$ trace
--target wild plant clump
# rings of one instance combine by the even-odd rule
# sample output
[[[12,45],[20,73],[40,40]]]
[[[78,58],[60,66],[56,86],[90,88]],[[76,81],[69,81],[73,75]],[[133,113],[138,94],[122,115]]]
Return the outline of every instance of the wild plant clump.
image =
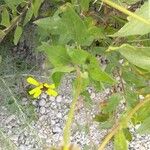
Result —
[[[98,150],[104,150],[107,144],[113,139],[114,150],[128,150],[128,142],[132,140],[132,135],[129,129],[130,125],[136,126],[139,125],[137,132],[140,134],[148,134],[150,130],[150,108],[150,44],[149,40],[150,26],[150,1],[132,0],[128,2],[124,0],[78,0],[54,0],[50,1],[46,0],[3,0],[0,4],[0,32],[1,52],[7,40],[12,46],[19,45],[20,40],[26,32],[25,28],[31,24],[35,26],[35,38],[34,49],[38,52],[43,53],[45,60],[42,70],[49,78],[52,84],[35,80],[34,75],[29,73],[23,73],[22,66],[19,72],[24,80],[36,87],[30,90],[23,86],[23,93],[34,97],[31,99],[37,99],[43,92],[48,95],[56,97],[59,94],[58,89],[63,77],[67,74],[75,74],[72,84],[72,101],[63,132],[63,138],[62,145],[56,145],[56,149],[69,150],[76,150],[81,148],[70,142],[71,132],[71,128],[74,118],[76,107],[80,96],[87,102],[92,101],[88,92],[88,87],[93,87],[98,91],[102,91],[108,87],[111,91],[108,99],[99,104],[99,113],[94,116],[93,121],[97,121],[103,129],[106,128],[110,130],[102,142],[98,146]],[[7,85],[5,80],[9,77],[9,72],[4,73],[3,70],[0,74],[1,83],[5,86],[12,96],[11,88]],[[23,108],[21,108],[15,97],[11,96],[18,109],[26,120]],[[0,63],[3,64],[7,57],[7,53],[0,53]],[[4,68],[10,70],[14,64],[6,63]],[[18,96],[23,96],[16,93],[14,93]],[[3,131],[0,131],[3,136]]]

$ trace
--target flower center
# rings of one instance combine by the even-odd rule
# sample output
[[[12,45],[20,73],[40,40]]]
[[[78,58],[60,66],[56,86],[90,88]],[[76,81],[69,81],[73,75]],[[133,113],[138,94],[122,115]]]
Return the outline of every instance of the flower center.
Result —
[[[49,89],[45,86],[44,85],[43,83],[43,87],[40,89],[44,92],[48,90]]]

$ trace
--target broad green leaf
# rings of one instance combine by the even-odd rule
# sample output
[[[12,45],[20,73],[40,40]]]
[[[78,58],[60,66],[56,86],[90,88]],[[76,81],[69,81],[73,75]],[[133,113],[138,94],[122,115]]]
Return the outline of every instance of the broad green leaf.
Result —
[[[33,11],[32,7],[30,7],[27,12],[23,23],[24,26],[30,21],[33,15]]]
[[[84,101],[85,102],[87,106],[91,106],[93,103],[89,93],[87,90],[86,90],[81,93],[82,97],[83,95]]]
[[[114,36],[119,36],[121,37],[133,35],[142,35],[146,34],[150,32],[150,25],[144,23],[139,21],[140,20],[138,20],[134,18],[130,17],[128,18],[129,22],[124,25],[118,32],[113,35]],[[149,2],[145,2],[143,6],[135,12],[136,14],[142,17],[150,22],[149,4]]]
[[[80,0],[79,3],[80,1],[80,6],[82,11],[88,11],[89,7],[90,0]]]
[[[125,94],[125,99],[127,103],[128,106],[130,107],[134,107],[138,102],[138,96],[136,92],[134,90],[130,90],[130,88],[131,87],[127,86]]]
[[[107,114],[99,114],[95,116],[94,119],[95,121],[100,122],[104,122],[108,120],[109,119],[109,115]]]
[[[2,17],[1,24],[2,25],[6,27],[8,27],[10,24],[10,18],[9,13],[7,9],[7,8],[4,7],[2,12],[2,16],[0,17]]]
[[[33,4],[32,4],[34,16],[37,17],[38,16],[38,12],[40,7],[43,2],[43,0],[34,0]]]
[[[75,68],[74,67],[66,66],[63,66],[59,67],[55,67],[52,71],[52,79],[54,82],[57,88],[59,85],[62,77],[65,73],[69,73],[75,70]]]
[[[101,69],[98,62],[94,56],[90,56],[88,60],[87,61],[88,65],[88,69],[89,75],[93,80],[98,81],[103,81],[103,82],[112,84],[115,83],[115,80],[112,78],[105,72]]]
[[[116,109],[119,104],[119,103],[121,100],[121,95],[117,94],[113,94],[109,99],[107,104],[105,108],[104,106],[103,112],[106,113],[113,113]]]
[[[84,50],[80,49],[68,49],[68,54],[70,57],[73,63],[77,65],[82,65],[86,63],[86,60],[90,54]]]
[[[10,9],[15,9],[15,7],[16,7],[23,2],[27,1],[25,0],[5,0],[5,2]]]
[[[117,47],[110,47],[109,50],[118,50],[128,61],[136,66],[146,70],[150,71],[150,47],[136,47],[126,44],[121,45],[123,46]]]
[[[52,79],[56,87],[58,87],[60,84],[62,78],[64,74],[64,72],[56,72],[52,74]]]
[[[62,22],[64,22],[67,26],[70,33],[75,41],[76,42],[81,45],[82,45],[83,42],[84,44],[86,37],[86,26],[85,24],[79,16],[74,10],[70,4],[69,3],[64,7],[63,11],[64,9],[64,13],[62,15]]]
[[[114,149],[117,150],[128,150],[128,147],[127,142],[125,136],[123,132],[123,130],[120,130],[115,134],[114,139]]]
[[[144,120],[144,121],[138,129],[137,132],[140,134],[150,134],[150,117],[148,117],[148,118]]]
[[[57,46],[52,46],[47,43],[43,42],[41,46],[38,47],[38,49],[43,50],[46,54],[48,58],[48,59],[52,64],[52,65],[56,67],[65,66],[69,64],[70,62],[70,58],[68,54],[67,55],[67,51],[65,47],[66,46],[62,46],[56,45]]]
[[[106,121],[104,122],[100,122],[99,127],[100,125],[100,129],[108,129],[112,128],[115,122],[114,120],[116,119],[112,118],[114,117],[110,118]]]
[[[127,128],[123,129],[123,132],[125,136],[125,137],[129,142],[132,141],[132,135],[129,130],[130,129]]]
[[[91,19],[81,19],[81,18],[75,11],[72,6],[68,3],[67,4],[62,6],[53,16],[54,17],[49,17],[41,19],[38,20],[33,23],[35,23],[41,28],[51,34],[56,36],[58,38],[57,43],[62,44],[68,44],[70,41],[71,43],[73,42],[78,44],[79,45],[89,46],[93,41],[93,40],[103,38],[104,36],[102,32],[101,28],[96,27],[93,23],[93,20]]]
[[[132,71],[133,72],[129,71],[129,68],[125,70],[123,70],[122,75],[123,78],[126,83],[134,87],[141,88],[147,86],[146,80],[142,77],[137,74],[136,74]]]
[[[13,41],[15,45],[17,45],[22,34],[22,27],[21,26],[17,26],[15,30],[14,36],[14,40]]]

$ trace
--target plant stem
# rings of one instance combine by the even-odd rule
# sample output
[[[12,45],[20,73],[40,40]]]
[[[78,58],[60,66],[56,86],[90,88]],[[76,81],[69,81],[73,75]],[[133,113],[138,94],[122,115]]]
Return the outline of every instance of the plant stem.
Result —
[[[113,2],[109,0],[101,0],[101,1],[114,8],[129,16],[130,16],[140,21],[141,22],[146,23],[144,24],[150,25],[150,21],[149,21],[142,17],[134,13],[132,13],[132,12],[117,4],[116,4]]]
[[[81,91],[81,83],[82,85],[81,80],[82,82],[80,74],[80,71],[77,67],[77,87],[74,88],[76,88],[75,91],[74,97],[72,102],[71,105],[68,115],[68,116],[64,129],[64,133],[63,137],[64,143],[63,150],[69,150],[68,147],[70,143],[71,127],[71,126],[73,119],[75,111],[75,107],[79,96]]]
[[[99,146],[98,150],[104,150],[104,149],[107,144],[112,138],[121,127],[122,129],[122,123],[120,122],[121,123],[116,123],[116,124],[113,128],[107,135],[100,146]],[[144,100],[137,104],[132,110],[127,113],[125,120],[126,123],[128,123],[134,114],[142,107],[148,102],[150,102],[150,94],[146,96]]]

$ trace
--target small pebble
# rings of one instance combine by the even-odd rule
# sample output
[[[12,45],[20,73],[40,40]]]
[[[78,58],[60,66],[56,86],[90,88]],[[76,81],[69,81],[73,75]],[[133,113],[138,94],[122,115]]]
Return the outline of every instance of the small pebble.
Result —
[[[43,114],[47,111],[46,110],[45,107],[41,107],[40,109],[40,113]]]
[[[41,99],[39,102],[39,106],[44,106],[46,103],[45,99]]]
[[[62,100],[62,97],[60,95],[56,97],[56,100],[59,104]]]

